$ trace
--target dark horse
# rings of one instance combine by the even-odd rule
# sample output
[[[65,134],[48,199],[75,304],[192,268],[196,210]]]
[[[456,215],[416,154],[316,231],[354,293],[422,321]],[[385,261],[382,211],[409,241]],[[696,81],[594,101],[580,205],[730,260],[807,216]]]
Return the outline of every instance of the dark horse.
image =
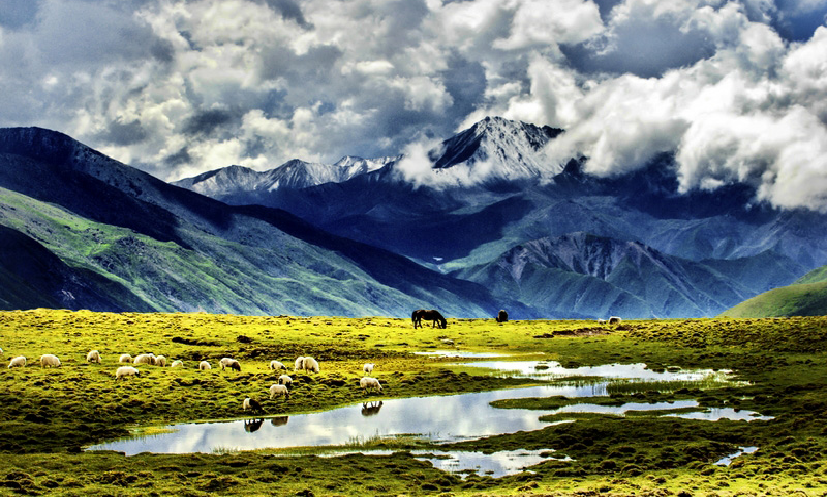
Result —
[[[439,321],[439,328],[443,329],[447,329],[447,321],[437,310],[424,310],[420,309],[413,312],[411,317],[414,328],[422,327],[422,319],[433,321],[432,328],[437,327]]]

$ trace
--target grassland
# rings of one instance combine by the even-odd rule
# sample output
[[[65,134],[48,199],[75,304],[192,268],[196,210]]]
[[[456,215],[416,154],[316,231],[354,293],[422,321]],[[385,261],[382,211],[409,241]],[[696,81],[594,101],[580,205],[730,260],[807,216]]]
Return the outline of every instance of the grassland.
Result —
[[[30,366],[0,372],[0,492],[66,495],[159,495],[168,491],[183,495],[397,495],[475,494],[604,495],[758,495],[825,495],[826,451],[826,317],[770,319],[723,319],[631,321],[609,330],[586,321],[510,321],[450,319],[449,329],[412,329],[408,320],[386,318],[266,317],[196,314],[118,314],[38,310],[0,313],[0,344],[5,359],[24,354]],[[625,416],[579,415],[576,423],[551,425],[545,429],[452,444],[459,450],[553,449],[574,459],[567,462],[549,460],[533,468],[536,472],[495,479],[480,474],[461,479],[414,458],[407,450],[423,445],[415,440],[371,441],[365,446],[395,449],[393,455],[350,455],[329,460],[310,455],[287,458],[273,450],[189,455],[95,453],[81,452],[83,446],[172,422],[241,417],[241,400],[250,394],[260,399],[268,416],[326,409],[367,399],[358,387],[362,362],[378,364],[374,374],[384,385],[383,395],[369,394],[370,399],[480,391],[526,384],[527,380],[505,379],[479,374],[476,369],[447,367],[448,360],[428,359],[410,352],[445,347],[444,338],[463,350],[509,352],[518,358],[541,352],[566,366],[645,362],[652,370],[673,367],[732,369],[740,383],[719,388],[683,387],[672,393],[623,389],[594,401],[613,405],[632,400],[697,399],[703,406],[752,410],[775,418],[768,421],[703,421],[647,415]],[[266,367],[273,358],[289,364],[299,355],[316,357],[323,367],[319,375],[297,375],[290,401],[266,399],[266,389],[279,375]],[[185,361],[184,369],[141,367],[147,375],[116,383],[114,373],[120,353],[150,352]],[[242,372],[195,370],[200,359],[216,362],[223,356],[236,357],[243,365]],[[497,407],[547,408],[570,400],[557,398],[510,401]],[[723,468],[710,464],[740,446],[756,446],[760,449]],[[56,353],[64,364],[58,369],[42,369],[35,363],[40,353]],[[90,348],[100,350],[104,363],[88,365],[83,359]]]

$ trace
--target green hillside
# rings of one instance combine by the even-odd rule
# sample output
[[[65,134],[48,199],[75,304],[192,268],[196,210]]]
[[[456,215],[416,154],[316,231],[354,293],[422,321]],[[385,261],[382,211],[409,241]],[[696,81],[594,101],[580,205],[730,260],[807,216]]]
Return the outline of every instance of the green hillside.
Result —
[[[747,300],[724,312],[722,316],[741,318],[783,317],[790,316],[815,316],[828,314],[828,286],[826,282],[826,266],[811,271],[791,285],[773,289],[769,291]]]
[[[792,284],[802,284],[811,283],[826,282],[826,269],[828,266],[823,266],[813,270],[809,272],[801,278]]]

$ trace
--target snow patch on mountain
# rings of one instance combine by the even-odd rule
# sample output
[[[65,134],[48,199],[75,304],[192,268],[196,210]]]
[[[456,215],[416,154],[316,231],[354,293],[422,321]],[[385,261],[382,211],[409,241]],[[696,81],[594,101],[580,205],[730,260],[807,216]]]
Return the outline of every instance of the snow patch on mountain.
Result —
[[[428,143],[415,143],[407,149],[403,159],[396,164],[395,168],[401,178],[416,185],[440,188],[453,186],[466,187],[488,182],[532,180],[542,183],[549,182],[564,169],[561,165],[546,156],[546,144],[564,131],[546,126],[538,127],[524,122],[495,117],[487,117],[468,129],[438,144]]]

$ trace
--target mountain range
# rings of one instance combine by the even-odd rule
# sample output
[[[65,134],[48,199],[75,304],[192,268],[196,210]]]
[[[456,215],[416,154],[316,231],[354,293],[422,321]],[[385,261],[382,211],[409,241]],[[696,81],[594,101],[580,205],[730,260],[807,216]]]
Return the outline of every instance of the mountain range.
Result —
[[[544,154],[545,145],[566,131],[498,118],[488,118],[430,148],[422,157],[397,156],[366,159],[350,156],[330,165],[294,160],[264,172],[233,165],[170,184],[111,159],[61,133],[35,128],[0,129],[0,227],[10,234],[0,246],[0,308],[54,307],[152,311],[198,310],[255,314],[378,315],[407,316],[414,308],[431,307],[459,317],[490,316],[505,307],[513,317],[681,317],[712,316],[769,289],[790,283],[826,261],[826,215],[804,210],[778,210],[753,200],[755,193],[746,185],[732,184],[710,191],[679,193],[674,158],[666,153],[635,172],[603,179],[585,173],[586,157],[575,157],[564,165],[553,164]],[[38,267],[49,267],[50,278],[32,278]]]

